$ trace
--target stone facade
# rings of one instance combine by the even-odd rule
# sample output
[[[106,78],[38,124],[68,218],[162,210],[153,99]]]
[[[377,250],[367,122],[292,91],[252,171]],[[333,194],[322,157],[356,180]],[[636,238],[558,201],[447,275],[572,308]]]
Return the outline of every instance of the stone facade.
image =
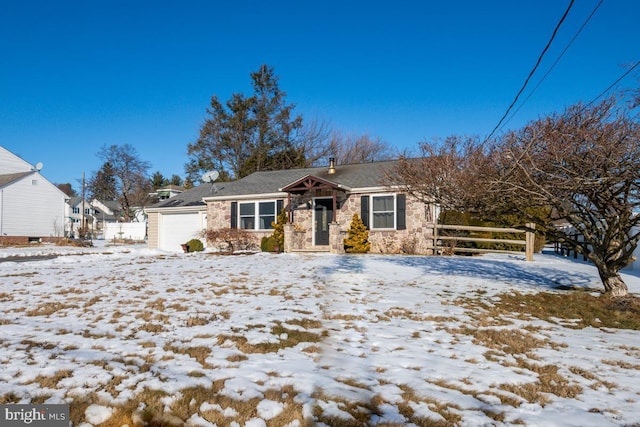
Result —
[[[396,193],[389,192],[385,193],[356,193],[350,194],[342,193],[337,197],[338,209],[336,213],[336,221],[329,224],[329,247],[314,247],[314,221],[313,198],[309,198],[309,203],[303,203],[293,208],[293,222],[285,226],[285,252],[320,249],[328,250],[333,253],[344,253],[343,242],[351,223],[354,213],[360,215],[361,209],[361,195],[391,195]],[[408,254],[432,254],[435,211],[433,206],[421,202],[407,195],[406,200],[406,228],[402,230],[385,229],[381,230],[369,230],[369,240],[371,244],[371,253]],[[207,228],[212,229],[218,229],[229,228],[231,223],[231,201],[214,201],[208,203],[207,214]],[[251,229],[250,233],[259,248],[262,237],[272,235],[273,230],[256,231]],[[326,197],[326,193],[317,193],[321,197]]]
[[[432,254],[434,224],[433,220],[436,215],[435,208],[408,196],[406,202],[406,230],[369,230],[369,237],[372,253]],[[362,194],[351,194],[346,197],[339,198],[339,208],[336,215],[336,222],[330,225],[330,243],[329,248],[332,253],[344,253],[343,242],[351,223],[354,213],[360,215],[361,209],[360,202]],[[313,210],[309,207],[302,207],[294,210],[294,220],[285,231],[285,250],[291,251],[309,249],[313,249]],[[287,245],[287,241],[291,241],[291,245]]]

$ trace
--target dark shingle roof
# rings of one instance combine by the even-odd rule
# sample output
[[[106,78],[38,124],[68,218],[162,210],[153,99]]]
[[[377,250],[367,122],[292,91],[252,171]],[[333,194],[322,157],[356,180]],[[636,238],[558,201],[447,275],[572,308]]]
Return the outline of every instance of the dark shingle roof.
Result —
[[[336,165],[336,170],[334,174],[328,174],[328,167],[320,167],[257,172],[237,181],[225,183],[215,183],[218,191],[208,196],[226,196],[260,194],[279,193],[280,189],[306,176],[312,176],[351,188],[379,187],[384,185],[384,171],[390,169],[397,164],[397,160],[343,165]]]
[[[162,208],[196,206],[205,206],[205,203],[201,199],[212,194],[211,188],[212,188],[211,184],[203,184],[196,187],[194,187],[170,198],[159,202],[151,206],[151,208]]]
[[[257,172],[252,174],[237,181],[227,182],[217,182],[213,184],[205,183],[151,206],[151,208],[164,208],[194,206],[204,206],[203,197],[230,197],[279,193],[281,188],[309,175],[354,189],[355,188],[378,187],[384,185],[384,171],[390,169],[397,164],[397,160],[343,165],[336,165],[336,170],[334,174],[328,174],[328,167],[319,167]]]

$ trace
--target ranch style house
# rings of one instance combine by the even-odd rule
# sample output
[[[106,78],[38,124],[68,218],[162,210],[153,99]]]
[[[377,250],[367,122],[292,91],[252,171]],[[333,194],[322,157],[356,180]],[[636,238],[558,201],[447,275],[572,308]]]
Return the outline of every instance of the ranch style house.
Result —
[[[397,164],[395,160],[355,164],[338,165],[331,159],[328,167],[319,167],[257,172],[236,181],[205,183],[145,209],[148,216],[148,247],[179,252],[182,244],[193,238],[202,238],[205,229],[236,228],[246,230],[253,236],[258,247],[262,238],[273,233],[272,224],[283,209],[287,212],[288,222],[285,226],[285,252],[308,251],[343,253],[345,238],[354,214],[358,213],[369,230],[369,238],[372,253],[403,253],[432,254],[433,223],[437,216],[437,207],[420,201],[392,186],[385,185],[385,172]]]

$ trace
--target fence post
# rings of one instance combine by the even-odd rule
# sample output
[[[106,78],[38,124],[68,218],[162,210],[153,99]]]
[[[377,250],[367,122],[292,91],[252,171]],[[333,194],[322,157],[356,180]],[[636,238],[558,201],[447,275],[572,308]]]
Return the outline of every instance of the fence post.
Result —
[[[438,225],[437,220],[434,220],[433,227],[433,255],[439,255],[438,252],[437,244],[438,238]]]
[[[525,244],[526,261],[533,261],[533,257],[535,241],[535,231],[527,231],[530,230],[535,230],[535,223],[526,223],[527,230],[525,234],[525,238],[526,246]]]

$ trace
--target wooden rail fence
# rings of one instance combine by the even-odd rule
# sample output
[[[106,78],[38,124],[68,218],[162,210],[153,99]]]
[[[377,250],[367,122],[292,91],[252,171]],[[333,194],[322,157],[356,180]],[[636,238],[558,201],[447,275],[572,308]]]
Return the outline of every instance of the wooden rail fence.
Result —
[[[520,245],[524,246],[524,252],[527,261],[533,261],[533,257],[535,238],[535,224],[528,223],[525,229],[510,227],[504,228],[496,227],[465,226],[436,224],[434,228],[433,240],[436,253],[448,250],[455,252],[480,253],[507,253],[522,254],[522,251],[517,251],[492,249],[457,247],[454,242],[471,242],[494,243],[502,243],[512,245]],[[523,235],[524,239],[485,238],[466,236],[449,236],[440,234],[439,230],[469,231],[476,232],[491,232],[508,233],[516,235]],[[453,243],[449,245],[442,244],[448,241]]]

